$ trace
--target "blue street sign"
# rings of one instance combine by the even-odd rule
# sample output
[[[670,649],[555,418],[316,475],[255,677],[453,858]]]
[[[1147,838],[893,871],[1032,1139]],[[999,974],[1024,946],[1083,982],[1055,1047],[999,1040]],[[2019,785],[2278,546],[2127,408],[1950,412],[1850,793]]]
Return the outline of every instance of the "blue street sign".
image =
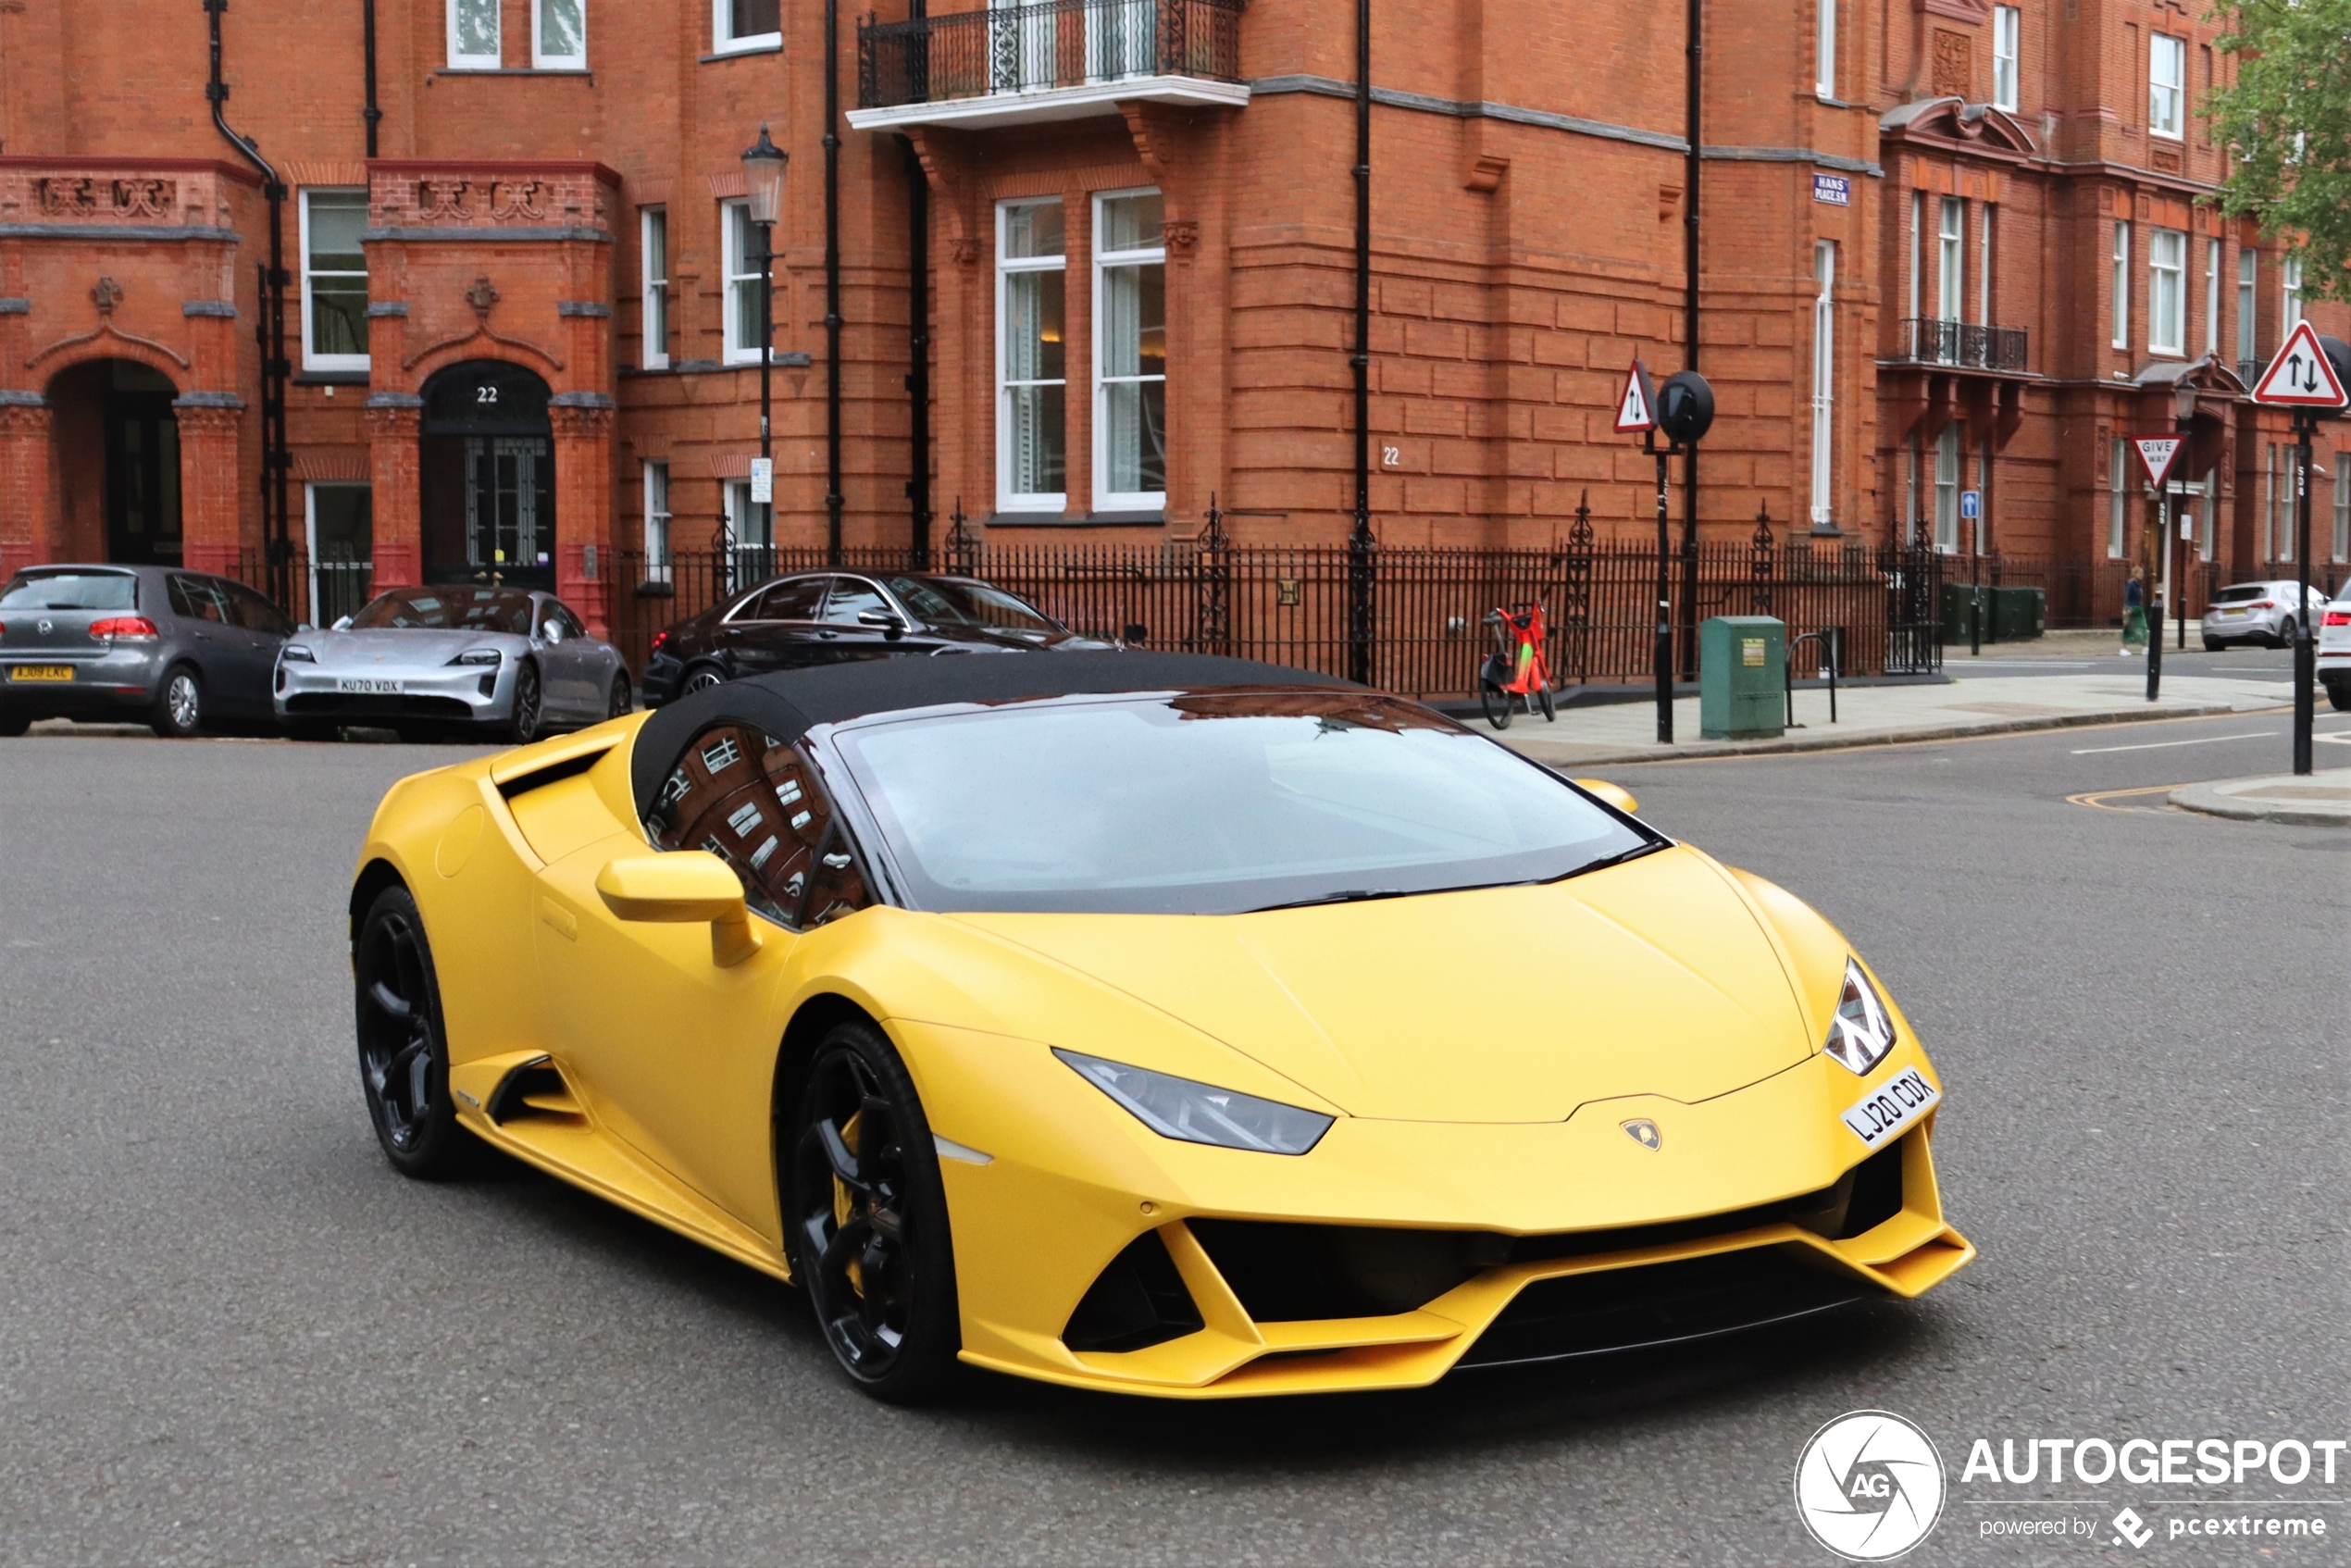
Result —
[[[1981,492],[1974,490],[1964,490],[1959,494],[1959,516],[1965,520],[1975,520],[1981,516]]]
[[[1850,205],[1850,181],[1847,177],[1816,172],[1812,178],[1812,195],[1816,202],[1842,206]]]

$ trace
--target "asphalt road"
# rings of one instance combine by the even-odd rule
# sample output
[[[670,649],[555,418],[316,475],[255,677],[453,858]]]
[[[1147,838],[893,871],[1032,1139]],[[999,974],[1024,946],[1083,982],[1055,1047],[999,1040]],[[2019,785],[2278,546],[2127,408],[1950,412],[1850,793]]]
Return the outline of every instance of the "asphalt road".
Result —
[[[1984,1255],[1930,1298],[1688,1353],[1457,1379],[1414,1395],[1195,1407],[1128,1401],[978,1377],[944,1410],[886,1411],[840,1384],[793,1293],[532,1174],[434,1188],[393,1176],[372,1143],[354,1072],[342,914],[351,853],[380,788],[453,751],[43,736],[0,743],[0,1561],[14,1562],[1831,1562],[1797,1526],[1789,1475],[1807,1435],[1841,1412],[1876,1406],[1919,1421],[1951,1469],[1952,1503],[1912,1562],[2081,1561],[2085,1551],[2182,1562],[2343,1561],[2351,1483],[2146,1488],[1988,1485],[1959,1475],[1972,1437],[2350,1437],[2344,977],[2351,925],[2351,833],[2222,822],[2146,806],[2158,796],[2067,797],[2283,768],[2283,724],[2255,716],[1854,752],[1616,768],[1653,821],[1813,900],[1867,952],[1934,1048],[1949,1089],[1937,1148],[1949,1211]],[[2127,1501],[2159,1527],[2223,1498],[2278,1498],[2332,1523],[2331,1541],[2109,1544],[2103,1521]],[[2096,1539],[1986,1538],[1986,1519],[2096,1519]],[[1462,984],[1518,986],[1529,1010],[1574,1007],[1534,977],[1462,976]]]
[[[1959,679],[1979,677],[2070,676],[2087,673],[2136,672],[2144,679],[2144,656],[2118,654],[2119,644],[2032,652],[2017,645],[1986,644],[1981,654],[1971,654],[1964,644],[1944,648],[1944,672]],[[2291,681],[2294,657],[2291,650],[2235,645],[2215,652],[2204,651],[2192,629],[2188,648],[2183,651],[2168,635],[2162,655],[2162,675],[2270,681]],[[2318,696],[2321,710],[2327,705],[2323,691]]]

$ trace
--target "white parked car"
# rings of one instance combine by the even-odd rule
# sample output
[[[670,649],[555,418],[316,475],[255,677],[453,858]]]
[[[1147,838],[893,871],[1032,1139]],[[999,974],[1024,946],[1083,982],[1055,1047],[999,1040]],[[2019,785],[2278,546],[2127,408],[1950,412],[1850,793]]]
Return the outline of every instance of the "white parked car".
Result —
[[[2322,609],[2316,649],[2317,676],[2335,711],[2351,712],[2351,583],[2347,583],[2344,592]]]
[[[2311,585],[2307,604],[2296,609],[2302,592],[2297,581],[2287,579],[2231,584],[2219,590],[2203,617],[2201,630],[2205,649],[2214,652],[2237,641],[2259,641],[2278,648],[2290,647],[2299,625],[2315,623],[2325,608],[2328,595],[2320,584]]]

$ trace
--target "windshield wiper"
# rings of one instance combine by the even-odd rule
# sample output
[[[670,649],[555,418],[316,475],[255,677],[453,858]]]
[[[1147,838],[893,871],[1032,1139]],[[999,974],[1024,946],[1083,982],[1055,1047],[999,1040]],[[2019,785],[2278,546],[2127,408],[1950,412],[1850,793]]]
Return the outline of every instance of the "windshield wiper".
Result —
[[[1620,865],[1662,849],[1669,846],[1666,840],[1651,840],[1635,846],[1624,851],[1581,865],[1551,880],[1561,880]]]
[[[1326,904],[1371,901],[1407,896],[1407,890],[1400,889],[1350,889],[1316,896],[1256,907],[1244,913],[1259,913]]]

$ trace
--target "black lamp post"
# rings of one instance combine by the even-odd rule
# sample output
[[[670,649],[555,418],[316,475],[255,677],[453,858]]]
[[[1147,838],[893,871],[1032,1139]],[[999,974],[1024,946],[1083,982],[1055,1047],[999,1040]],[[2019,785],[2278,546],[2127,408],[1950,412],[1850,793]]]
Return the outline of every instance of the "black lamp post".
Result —
[[[772,230],[779,217],[782,190],[790,156],[772,143],[766,124],[762,123],[756,143],[740,156],[745,180],[748,220],[758,235],[758,250],[753,260],[760,293],[759,316],[760,451],[769,477],[768,516],[773,516],[773,485],[771,406],[772,340]],[[773,543],[772,525],[767,539]]]

